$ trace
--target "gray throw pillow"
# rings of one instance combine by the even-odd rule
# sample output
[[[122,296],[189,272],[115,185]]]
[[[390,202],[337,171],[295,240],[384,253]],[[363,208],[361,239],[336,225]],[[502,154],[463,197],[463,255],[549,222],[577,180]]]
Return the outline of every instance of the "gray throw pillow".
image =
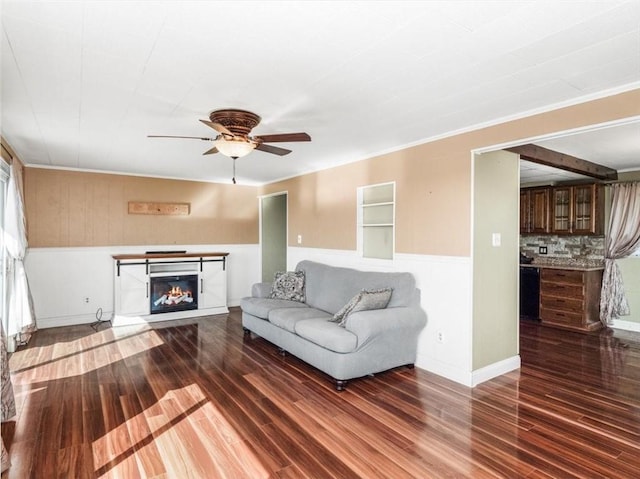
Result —
[[[348,316],[353,313],[360,311],[380,309],[386,308],[391,298],[392,292],[392,288],[382,288],[384,289],[368,290],[363,290],[357,294],[342,308],[336,313],[330,321],[338,322],[340,326],[344,327]]]
[[[300,302],[305,302],[305,275],[303,271],[292,271],[290,272],[276,272],[274,276],[274,280],[269,298],[289,300]]]

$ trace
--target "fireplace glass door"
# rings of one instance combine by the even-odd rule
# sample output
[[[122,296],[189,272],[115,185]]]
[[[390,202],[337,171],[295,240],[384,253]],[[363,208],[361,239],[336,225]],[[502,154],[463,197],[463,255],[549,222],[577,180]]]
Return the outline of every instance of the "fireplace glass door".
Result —
[[[198,275],[180,275],[178,276],[152,276],[150,279],[150,313],[155,314],[198,309]]]

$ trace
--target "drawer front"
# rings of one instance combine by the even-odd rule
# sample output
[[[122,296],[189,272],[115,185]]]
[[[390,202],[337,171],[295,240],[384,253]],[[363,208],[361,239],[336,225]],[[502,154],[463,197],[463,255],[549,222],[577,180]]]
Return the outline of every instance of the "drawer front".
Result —
[[[582,300],[584,297],[584,288],[582,284],[578,285],[541,281],[541,295],[549,295]]]
[[[582,314],[584,307],[583,301],[574,297],[570,298],[552,296],[548,296],[543,294],[540,298],[540,303],[541,307],[566,312]]]
[[[543,281],[582,285],[584,281],[583,278],[583,271],[566,270],[556,269],[542,268],[541,275],[541,280]]]
[[[559,311],[545,308],[546,307],[540,307],[540,318],[543,323],[545,322],[556,323],[571,326],[578,326],[578,327],[583,325],[583,315],[580,313],[576,313],[563,311]]]

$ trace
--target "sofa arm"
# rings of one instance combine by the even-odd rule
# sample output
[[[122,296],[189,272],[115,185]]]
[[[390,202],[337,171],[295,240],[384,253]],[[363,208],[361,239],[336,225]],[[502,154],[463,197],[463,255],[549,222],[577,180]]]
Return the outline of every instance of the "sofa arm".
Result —
[[[346,321],[345,328],[357,335],[359,345],[364,344],[376,336],[392,331],[396,332],[401,330],[410,337],[415,337],[423,328],[426,324],[427,319],[425,313],[422,309],[413,307],[397,307],[384,309],[361,311],[349,315]]]
[[[271,291],[272,283],[268,282],[257,283],[253,284],[251,294],[252,292],[252,297],[259,298],[269,298]]]

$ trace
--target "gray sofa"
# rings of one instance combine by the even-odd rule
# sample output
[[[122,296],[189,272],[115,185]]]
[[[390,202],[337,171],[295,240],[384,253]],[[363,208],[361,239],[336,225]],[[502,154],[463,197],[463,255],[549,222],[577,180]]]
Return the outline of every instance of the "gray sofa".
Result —
[[[426,323],[426,315],[420,306],[420,292],[415,285],[415,278],[408,272],[369,272],[327,265],[310,261],[300,261],[295,270],[304,272],[305,302],[270,298],[272,283],[256,283],[252,289],[252,296],[241,299],[242,321],[245,334],[254,333],[329,375],[334,379],[338,390],[344,390],[349,379],[361,377],[405,365],[412,367],[416,359],[418,335]],[[386,308],[353,312],[346,318],[344,326],[332,321],[333,316],[363,289],[372,290],[391,287],[393,292]]]

